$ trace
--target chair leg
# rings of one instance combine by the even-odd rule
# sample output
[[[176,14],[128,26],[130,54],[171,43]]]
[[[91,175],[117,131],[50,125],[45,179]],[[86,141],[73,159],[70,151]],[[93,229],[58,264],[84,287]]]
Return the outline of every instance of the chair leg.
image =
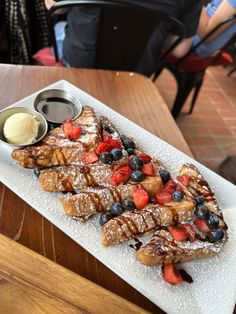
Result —
[[[190,91],[191,93],[192,88],[185,89],[183,84],[179,84],[177,93],[172,110],[171,112],[174,119],[176,119],[180,112],[182,108],[183,107],[186,100],[189,95]]]
[[[191,114],[193,110],[196,100],[202,85],[203,81],[203,79],[201,79],[196,85],[193,97],[191,103],[190,109],[188,113],[189,114]]]
[[[227,75],[228,77],[231,76],[232,73],[236,71],[236,66],[232,69],[231,69]]]

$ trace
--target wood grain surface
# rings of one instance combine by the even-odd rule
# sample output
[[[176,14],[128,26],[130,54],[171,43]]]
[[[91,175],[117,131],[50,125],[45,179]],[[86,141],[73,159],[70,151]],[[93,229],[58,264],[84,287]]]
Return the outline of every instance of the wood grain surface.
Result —
[[[1,313],[6,313],[10,310],[14,313],[47,313],[112,313],[146,313],[146,311],[91,282],[81,277],[36,253],[0,234],[0,276],[5,279],[0,279],[0,307]],[[16,302],[12,302],[14,295]]]
[[[106,71],[41,67],[0,65],[0,108],[2,109],[44,87],[61,79],[65,79],[103,102],[110,107],[182,151],[190,155],[191,153],[182,135],[171,116],[168,109],[155,86],[150,80],[140,75],[129,73],[121,73]],[[86,251],[38,213],[2,184],[0,184],[0,232],[12,239],[82,276],[153,313],[162,313],[164,312],[98,261]]]

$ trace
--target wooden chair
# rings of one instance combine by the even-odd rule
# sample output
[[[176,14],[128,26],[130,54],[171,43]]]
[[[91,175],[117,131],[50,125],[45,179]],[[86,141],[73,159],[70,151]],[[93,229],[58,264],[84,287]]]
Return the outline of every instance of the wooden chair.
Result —
[[[156,72],[153,78],[154,82],[164,68],[168,69],[174,76],[177,82],[177,92],[173,106],[171,111],[174,118],[177,118],[182,108],[190,93],[194,90],[193,96],[191,102],[189,113],[190,115],[192,112],[198,95],[203,83],[204,77],[206,70],[209,66],[226,65],[232,62],[232,57],[228,53],[221,51],[209,57],[205,58],[199,57],[196,55],[194,53],[198,47],[206,41],[210,36],[224,25],[234,21],[236,21],[236,14],[228,18],[220,23],[211,31],[205,36],[202,39],[197,45],[193,46],[187,54],[183,57],[179,59],[174,58],[173,56],[169,55],[168,59],[163,62],[160,69]]]
[[[164,13],[151,10],[138,5],[132,5],[117,1],[104,1],[94,0],[90,1],[77,0],[73,1],[61,1],[56,3],[49,11],[49,16],[52,41],[56,62],[59,62],[57,48],[54,30],[55,14],[65,8],[69,9],[76,6],[101,6],[101,18],[99,26],[98,44],[96,48],[96,60],[94,68],[101,69],[117,70],[130,71],[134,71],[145,49],[154,29],[157,27],[159,22],[165,22],[173,29],[178,36],[177,40],[173,44],[164,55],[161,56],[160,62],[162,62],[178,44],[184,37],[184,27],[180,22]]]

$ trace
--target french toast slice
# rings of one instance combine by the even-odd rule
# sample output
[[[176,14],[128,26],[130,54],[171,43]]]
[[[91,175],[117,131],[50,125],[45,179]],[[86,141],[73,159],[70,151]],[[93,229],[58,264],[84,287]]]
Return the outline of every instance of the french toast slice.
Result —
[[[74,218],[84,221],[88,219],[92,215],[103,212],[108,211],[112,204],[116,202],[121,202],[121,200],[132,195],[135,186],[130,184],[126,184],[115,187],[111,186],[107,187],[98,187],[94,188],[90,187],[82,190],[77,194],[72,196],[68,195],[62,197],[60,201],[61,201],[65,214]]]
[[[16,149],[11,153],[12,158],[18,161],[20,165],[26,168],[34,168],[38,167],[42,168],[55,166],[76,164],[81,162],[81,155],[86,151],[94,151],[101,139],[100,125],[93,109],[88,106],[84,106],[81,115],[74,122],[82,127],[82,131],[80,137],[75,140],[68,140],[63,130],[62,126],[56,128],[48,132],[47,134],[38,145],[34,145],[21,149]]]
[[[192,221],[189,221],[188,224],[179,224],[175,230],[177,232],[187,231],[186,238],[180,241],[175,238],[175,233],[167,228],[160,228],[155,232],[153,237],[142,247],[136,253],[137,259],[142,263],[149,266],[160,264],[178,263],[181,262],[212,257],[220,252],[228,238],[227,230],[227,226],[223,219],[223,215],[216,200],[215,196],[207,182],[195,166],[191,164],[184,164],[179,171],[180,176],[176,178],[183,187],[185,192],[188,193],[197,200],[198,204],[194,213]],[[205,206],[209,209],[207,210],[204,206]]]
[[[132,212],[128,212],[121,215],[110,220],[102,226],[102,245],[107,246],[119,243],[133,238],[137,236],[153,230],[160,226],[174,224],[178,222],[191,220],[193,216],[193,212],[195,207],[195,203],[189,199],[185,199],[180,202],[170,202],[173,204],[168,204],[168,206],[156,204],[157,205],[149,204],[143,209]]]

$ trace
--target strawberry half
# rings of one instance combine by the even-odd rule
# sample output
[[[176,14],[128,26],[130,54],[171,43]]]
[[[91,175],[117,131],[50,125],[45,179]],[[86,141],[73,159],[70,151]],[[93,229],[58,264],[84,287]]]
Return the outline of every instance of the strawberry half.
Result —
[[[179,284],[183,281],[181,276],[179,272],[174,264],[167,264],[163,266],[162,265],[163,276],[164,280],[169,283],[173,285],[175,285]]]
[[[141,167],[141,171],[146,175],[153,176],[155,175],[155,172],[154,167],[152,163],[147,163],[145,164],[144,164],[142,168]]]
[[[181,228],[177,226],[168,226],[167,228],[169,232],[170,232],[172,236],[176,241],[181,241],[179,242],[186,240],[188,236],[188,233],[184,230]]]
[[[133,195],[133,200],[137,209],[141,209],[145,207],[148,203],[149,199],[148,193],[146,192],[147,191],[141,188],[138,188],[134,190]]]
[[[65,133],[67,138],[71,140],[75,140],[78,139],[82,130],[83,129],[79,126],[74,124],[71,118],[66,120],[65,119],[62,125],[62,128],[64,132]]]
[[[139,157],[144,161],[142,162],[147,163],[151,161],[152,159],[153,158],[148,155],[143,153],[139,153],[141,154],[138,154],[138,158]]]
[[[170,192],[162,191],[158,193],[155,196],[156,202],[159,204],[163,204],[172,200],[172,194]]]
[[[172,194],[176,189],[176,182],[174,180],[170,179],[171,180],[168,180],[164,187],[162,191],[168,192]]]
[[[181,224],[181,228],[185,230],[186,231],[188,235],[188,239],[192,242],[194,242],[195,241],[196,233],[193,227],[189,224]]]
[[[196,218],[194,222],[197,227],[200,231],[204,233],[208,233],[210,230],[209,225],[208,227],[207,221],[199,218]]]
[[[188,187],[190,182],[191,177],[186,175],[180,175],[182,176],[178,176],[177,179],[177,180],[183,184],[184,185]]]
[[[111,138],[106,138],[106,139],[99,143],[99,144],[96,150],[96,154],[99,155],[103,153],[104,152],[109,152],[114,148],[121,148],[121,144],[119,140],[115,140]]]
[[[82,161],[86,164],[91,164],[97,161],[98,159],[98,157],[94,151],[90,152],[88,152],[83,154],[82,159]]]
[[[131,172],[131,168],[128,166],[120,166],[114,171],[109,181],[110,184],[114,186],[116,186],[127,181],[129,179]]]

